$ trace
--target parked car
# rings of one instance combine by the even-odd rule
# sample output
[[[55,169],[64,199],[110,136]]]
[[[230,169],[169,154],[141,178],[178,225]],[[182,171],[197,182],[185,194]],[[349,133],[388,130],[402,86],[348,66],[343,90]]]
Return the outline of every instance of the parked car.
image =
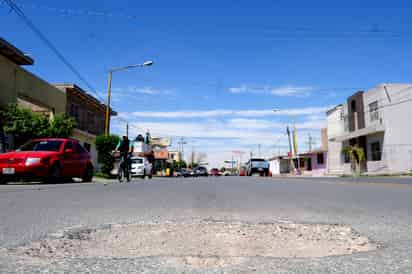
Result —
[[[200,177],[202,176],[207,177],[209,175],[207,169],[204,167],[199,166],[194,169],[193,170],[193,176],[196,177]]]
[[[216,168],[212,168],[210,171],[210,175],[213,176],[221,176],[221,175],[218,169]]]
[[[227,170],[225,170],[222,174],[222,176],[232,176],[233,175],[231,171]]]
[[[131,175],[134,176],[138,176],[144,179],[147,176],[150,180],[152,177],[152,164],[144,157],[132,157],[131,160]]]
[[[179,169],[181,170],[177,172],[181,174],[179,175],[185,177],[190,177],[192,176],[191,171],[191,170],[185,168],[181,168],[183,169]]]
[[[246,167],[241,167],[241,168],[239,172],[239,176],[245,176],[246,174]]]
[[[93,175],[93,167],[89,153],[77,140],[61,138],[44,138],[42,139],[36,139],[28,142],[15,151],[7,153],[0,154],[0,179],[1,183],[7,183],[8,181],[23,180],[40,180],[49,183],[57,183],[66,178],[82,178],[83,182],[91,182]]]
[[[266,160],[258,158],[253,158],[249,160],[246,165],[246,174],[247,176],[251,176],[257,174],[261,176],[268,176],[269,172],[269,164]]]

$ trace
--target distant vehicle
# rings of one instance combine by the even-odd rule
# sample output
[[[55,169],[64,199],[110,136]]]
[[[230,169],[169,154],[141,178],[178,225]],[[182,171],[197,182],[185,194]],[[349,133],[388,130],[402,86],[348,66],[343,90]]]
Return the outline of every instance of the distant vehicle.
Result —
[[[83,182],[91,182],[93,177],[93,166],[89,152],[76,140],[64,138],[44,138],[30,141],[22,146],[14,152],[0,154],[0,183],[5,183],[16,180],[40,180],[49,183],[56,183],[60,182],[64,179],[71,178],[82,178]]]
[[[207,177],[209,175],[207,169],[205,167],[199,166],[200,167],[196,167],[193,171],[193,176],[196,177],[203,177],[201,176]]]
[[[221,176],[220,171],[216,168],[212,168],[210,171],[210,175],[213,176]]]
[[[241,167],[239,172],[239,176],[245,176],[246,174],[246,167]]]
[[[147,176],[150,180],[152,177],[152,164],[144,157],[132,157],[131,160],[131,172],[132,176],[138,176],[144,179]]]
[[[228,170],[225,170],[222,174],[222,176],[232,176],[232,172]]]
[[[192,175],[190,170],[188,169],[182,168],[180,171],[180,176],[185,177],[191,177]]]
[[[246,165],[246,174],[247,176],[251,176],[257,174],[261,176],[268,176],[269,172],[269,164],[266,160],[258,158],[253,158],[249,160]]]

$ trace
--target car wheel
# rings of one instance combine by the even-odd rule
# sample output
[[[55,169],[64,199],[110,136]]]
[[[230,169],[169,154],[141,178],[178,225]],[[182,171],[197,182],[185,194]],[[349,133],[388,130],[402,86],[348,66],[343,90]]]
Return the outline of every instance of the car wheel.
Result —
[[[45,179],[46,183],[52,184],[56,184],[61,182],[62,178],[62,172],[60,167],[58,164],[54,164],[51,170],[48,178]]]
[[[82,181],[85,182],[92,182],[93,176],[93,167],[89,165],[88,166],[86,169],[85,173],[82,178]]]
[[[0,178],[0,185],[4,185],[7,184],[7,180],[4,178]]]

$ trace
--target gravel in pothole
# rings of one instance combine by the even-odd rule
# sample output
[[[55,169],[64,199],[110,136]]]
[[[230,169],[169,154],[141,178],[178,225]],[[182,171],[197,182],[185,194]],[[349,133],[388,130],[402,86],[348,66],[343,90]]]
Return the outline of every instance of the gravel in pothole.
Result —
[[[238,260],[249,257],[304,258],[344,255],[368,251],[376,249],[377,245],[347,226],[318,224],[264,224],[213,222],[199,222],[195,223],[172,223],[112,225],[99,229],[76,229],[68,230],[58,237],[51,237],[16,249],[12,251],[15,255],[41,259],[86,258],[102,257],[111,258],[131,258],[155,256],[164,257],[170,260],[186,264],[208,265],[223,264],[230,260]]]

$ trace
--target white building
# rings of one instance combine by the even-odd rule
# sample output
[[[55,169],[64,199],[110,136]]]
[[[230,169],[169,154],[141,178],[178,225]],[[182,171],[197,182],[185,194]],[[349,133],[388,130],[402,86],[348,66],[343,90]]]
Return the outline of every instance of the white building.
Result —
[[[269,170],[273,177],[274,176],[278,176],[282,174],[286,174],[290,173],[290,158],[289,158],[286,156],[279,156],[269,159]]]
[[[343,147],[356,145],[364,149],[366,159],[361,167],[362,172],[368,174],[394,174],[410,172],[412,168],[412,123],[407,120],[412,114],[412,84],[382,84],[366,92],[358,92],[349,97],[346,102],[333,108],[327,112],[328,130],[329,164],[329,174],[349,174],[353,171],[349,159],[342,152]]]

